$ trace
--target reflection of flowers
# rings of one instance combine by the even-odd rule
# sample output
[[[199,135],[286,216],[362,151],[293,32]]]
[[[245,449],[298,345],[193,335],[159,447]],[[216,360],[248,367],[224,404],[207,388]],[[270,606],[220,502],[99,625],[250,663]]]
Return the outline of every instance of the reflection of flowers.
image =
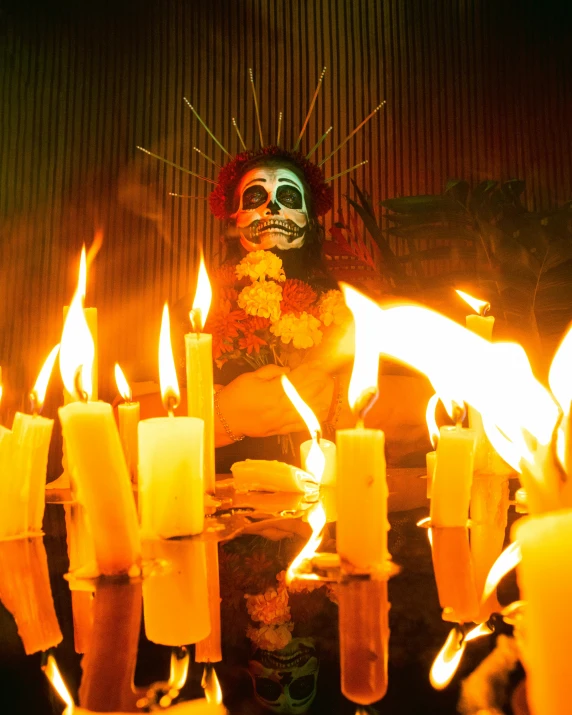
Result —
[[[264,593],[255,595],[245,594],[247,610],[253,621],[262,623],[266,625],[277,625],[282,624],[291,620],[289,603],[288,602],[288,591],[284,585],[279,585],[278,588],[268,588]]]
[[[247,636],[252,642],[255,647],[268,651],[280,650],[288,645],[292,639],[293,623],[287,623],[275,626],[263,626],[259,628],[248,626],[246,633]]]
[[[320,329],[321,322],[312,315],[306,312],[302,312],[299,316],[289,313],[283,315],[270,327],[270,331],[275,335],[285,344],[292,342],[293,346],[298,349],[302,349],[309,348],[320,343],[322,338],[322,333]]]
[[[249,315],[269,318],[273,321],[279,320],[280,312],[280,304],[282,297],[282,287],[278,285],[275,281],[268,281],[260,282],[256,281],[243,289],[238,297],[238,306],[244,310]]]
[[[325,326],[330,326],[331,324],[340,325],[347,321],[351,314],[344,301],[343,294],[338,290],[330,290],[323,294],[318,304],[319,318]]]
[[[239,279],[247,277],[254,281],[261,281],[267,278],[281,282],[285,281],[285,274],[282,265],[281,259],[271,252],[263,250],[249,252],[236,266],[236,275]]]

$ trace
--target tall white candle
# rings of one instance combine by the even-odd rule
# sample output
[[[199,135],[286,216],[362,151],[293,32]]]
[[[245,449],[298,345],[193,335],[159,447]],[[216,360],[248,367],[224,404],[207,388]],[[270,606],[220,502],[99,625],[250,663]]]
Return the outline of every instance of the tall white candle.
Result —
[[[203,257],[201,257],[195,298],[190,316],[193,331],[185,335],[187,398],[188,416],[204,420],[204,488],[207,493],[215,494],[215,450],[214,427],[214,401],[212,335],[201,332],[205,325],[212,298],[212,292]]]
[[[173,409],[177,406],[180,395],[171,346],[168,304],[164,305],[159,348],[159,364],[161,391],[164,403],[169,413],[168,417],[150,419],[139,422],[138,432],[139,444],[139,498],[141,522],[144,533],[149,536],[169,537],[198,534],[204,529],[204,491],[203,470],[204,420],[193,417],[173,417]]]

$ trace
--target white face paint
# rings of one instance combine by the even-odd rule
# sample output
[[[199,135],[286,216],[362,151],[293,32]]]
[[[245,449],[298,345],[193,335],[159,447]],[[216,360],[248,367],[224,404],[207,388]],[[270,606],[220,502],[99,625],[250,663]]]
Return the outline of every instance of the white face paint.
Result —
[[[241,237],[241,243],[247,251],[271,249],[275,247],[281,250],[286,250],[302,247],[308,223],[308,217],[302,182],[291,169],[260,167],[248,171],[242,178],[239,186],[240,200],[239,209],[231,218],[235,219],[237,228]]]

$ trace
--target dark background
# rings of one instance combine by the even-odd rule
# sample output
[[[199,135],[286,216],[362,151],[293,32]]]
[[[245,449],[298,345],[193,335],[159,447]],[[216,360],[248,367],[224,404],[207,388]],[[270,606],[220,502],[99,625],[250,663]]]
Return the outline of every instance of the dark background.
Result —
[[[218,261],[220,228],[202,199],[173,199],[168,190],[205,197],[210,186],[144,156],[135,149],[138,144],[211,177],[215,169],[192,150],[196,145],[219,162],[224,158],[182,101],[185,95],[232,153],[240,148],[230,120],[235,115],[248,145],[258,141],[247,69],[253,67],[267,142],[276,133],[278,111],[283,110],[285,145],[295,141],[323,64],[329,69],[301,149],[309,149],[330,124],[335,128],[317,156],[325,156],[384,98],[388,105],[328,163],[329,176],[367,157],[370,163],[354,176],[376,199],[441,191],[447,177],[462,177],[474,182],[487,178],[526,180],[528,209],[549,208],[570,199],[572,179],[572,30],[569,3],[503,0],[259,0],[67,2],[0,0],[0,331],[0,364],[4,370],[5,414],[21,404],[51,346],[59,340],[62,307],[73,293],[81,243],[90,243],[96,226],[105,229],[104,245],[89,276],[87,304],[99,308],[101,396],[110,398],[113,363],[118,359],[131,380],[155,377],[157,340],[162,302],[174,300],[193,289],[198,246],[203,242],[211,262]],[[335,185],[337,206],[351,187],[346,176]]]

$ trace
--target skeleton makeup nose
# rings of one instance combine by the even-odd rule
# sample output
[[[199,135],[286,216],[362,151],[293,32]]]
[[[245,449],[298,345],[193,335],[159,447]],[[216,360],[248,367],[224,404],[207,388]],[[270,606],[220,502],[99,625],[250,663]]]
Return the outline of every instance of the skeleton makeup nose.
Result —
[[[271,215],[275,215],[280,213],[281,207],[275,200],[271,200],[266,207],[268,212],[269,211]]]

